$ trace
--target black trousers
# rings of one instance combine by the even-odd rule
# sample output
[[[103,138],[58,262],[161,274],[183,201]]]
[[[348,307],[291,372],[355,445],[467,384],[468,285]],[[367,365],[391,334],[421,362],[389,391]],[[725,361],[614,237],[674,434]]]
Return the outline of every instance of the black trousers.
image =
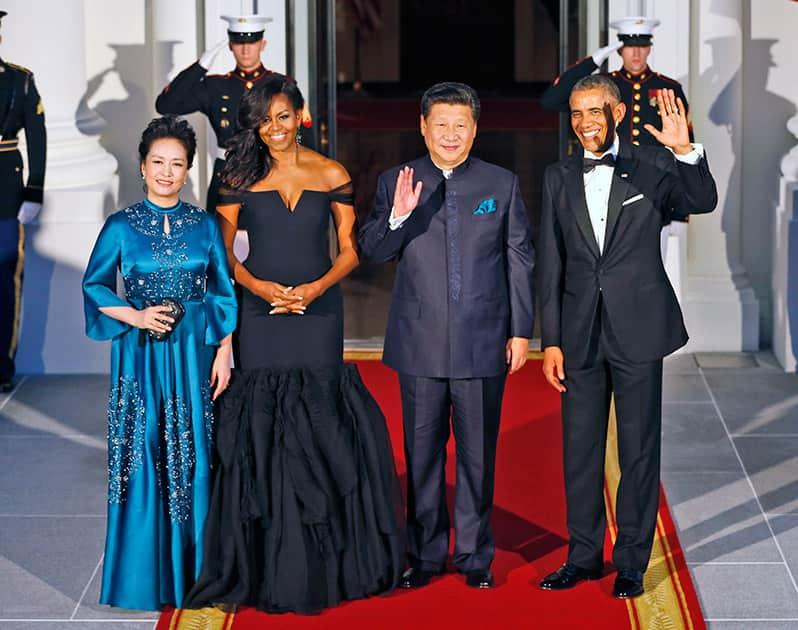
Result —
[[[662,359],[645,363],[633,363],[625,359],[620,351],[603,308],[599,305],[587,363],[577,368],[569,366],[565,356],[566,391],[562,396],[565,485],[567,504],[567,523],[570,537],[568,559],[572,564],[587,569],[600,568],[603,563],[603,546],[606,524],[604,493],[604,466],[610,399],[614,393],[618,438],[618,454],[621,474],[616,503],[618,533],[613,552],[613,562],[618,569],[628,568],[645,571],[648,565],[657,519],[660,485],[661,414],[662,390]]]
[[[400,374],[404,427],[404,443],[408,474],[408,491],[407,514],[410,565],[427,571],[440,572],[445,568],[448,553],[450,520],[446,500],[445,462],[447,457],[446,448],[451,426],[454,433],[456,450],[456,481],[454,505],[455,543],[453,562],[461,572],[489,569],[495,553],[495,547],[490,522],[493,500],[496,449],[505,379],[504,374],[486,378],[464,379],[429,378]]]
[[[24,229],[15,218],[0,220],[0,381],[10,380],[15,374],[14,360],[17,346],[22,288],[24,251]]]

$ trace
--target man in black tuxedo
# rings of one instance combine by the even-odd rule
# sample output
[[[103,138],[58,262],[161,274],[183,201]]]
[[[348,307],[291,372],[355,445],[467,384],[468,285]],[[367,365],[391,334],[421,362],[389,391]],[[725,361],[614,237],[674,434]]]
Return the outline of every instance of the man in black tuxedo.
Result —
[[[384,345],[384,362],[399,373],[403,410],[405,451],[408,468],[408,530],[410,567],[400,582],[406,588],[423,586],[445,569],[449,543],[449,516],[446,503],[445,461],[451,421],[456,443],[457,463],[454,518],[456,542],[453,561],[470,587],[490,588],[494,585],[490,569],[495,549],[490,523],[493,496],[495,455],[505,377],[525,365],[534,320],[533,287],[534,256],[529,223],[515,174],[469,155],[477,130],[480,106],[476,91],[462,83],[439,83],[422,96],[420,127],[430,154],[380,174],[373,211],[358,234],[362,256],[375,261],[399,260]]]
[[[657,94],[663,128],[645,127],[664,147],[634,146],[615,132],[626,111],[615,83],[603,74],[581,79],[574,87],[570,98],[572,127],[584,150],[547,168],[544,179],[538,274],[546,380],[562,394],[564,465],[570,543],[566,565],[540,582],[543,589],[560,590],[601,575],[605,529],[604,460],[610,398],[615,398],[621,478],[617,499],[618,532],[612,559],[618,571],[613,594],[620,598],[635,597],[643,593],[643,576],[649,560],[657,516],[659,491],[662,370],[663,357],[685,344],[688,338],[679,306],[659,255],[660,230],[669,220],[712,211],[717,203],[716,187],[700,145],[690,145],[685,104],[668,89]]]

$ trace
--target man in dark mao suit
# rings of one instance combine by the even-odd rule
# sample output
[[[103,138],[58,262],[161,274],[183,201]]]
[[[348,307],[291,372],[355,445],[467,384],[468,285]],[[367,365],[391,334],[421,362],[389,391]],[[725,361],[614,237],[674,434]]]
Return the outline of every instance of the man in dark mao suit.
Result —
[[[449,543],[449,516],[446,503],[445,460],[451,422],[456,444],[455,538],[454,562],[470,587],[490,588],[494,585],[490,569],[495,549],[490,523],[493,496],[495,455],[505,377],[521,368],[526,360],[534,321],[533,288],[534,255],[527,215],[515,174],[469,156],[476,134],[480,104],[474,89],[460,83],[442,83],[429,88],[422,98],[420,126],[429,154],[406,165],[388,170],[379,177],[374,209],[358,235],[362,256],[375,261],[399,260],[385,338],[384,362],[399,373],[403,410],[406,458],[408,463],[408,526],[410,567],[400,582],[406,588],[423,586],[445,569]]]
[[[685,344],[688,338],[679,306],[658,254],[661,225],[674,218],[713,211],[717,202],[716,187],[701,146],[690,144],[685,104],[669,89],[657,94],[662,118],[661,131],[649,124],[646,128],[664,147],[635,146],[615,132],[627,109],[612,78],[597,74],[577,81],[571,96],[571,124],[584,150],[547,168],[544,177],[538,275],[545,374],[549,383],[562,394],[564,459],[569,547],[566,565],[540,582],[543,589],[561,590],[601,576],[605,530],[604,460],[610,399],[615,398],[621,478],[616,502],[618,531],[612,558],[618,571],[613,592],[617,598],[635,597],[643,593],[643,575],[648,565],[656,523],[659,493],[662,369],[663,357]]]

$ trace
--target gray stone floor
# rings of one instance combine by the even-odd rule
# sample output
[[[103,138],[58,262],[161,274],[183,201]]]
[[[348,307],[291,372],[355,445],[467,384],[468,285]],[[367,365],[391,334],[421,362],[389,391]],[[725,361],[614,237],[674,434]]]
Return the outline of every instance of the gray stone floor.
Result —
[[[681,354],[666,359],[663,413],[662,480],[709,629],[714,630],[777,630],[798,627],[798,403],[798,374],[784,374],[769,354]]]
[[[666,359],[663,419],[663,483],[710,630],[767,630],[798,628],[798,374],[785,375],[769,355],[682,354]],[[97,604],[105,520],[105,426],[106,376],[42,376],[23,379],[13,394],[0,397],[0,630],[60,630],[80,628],[109,628],[115,630],[151,630],[157,615],[111,609]]]

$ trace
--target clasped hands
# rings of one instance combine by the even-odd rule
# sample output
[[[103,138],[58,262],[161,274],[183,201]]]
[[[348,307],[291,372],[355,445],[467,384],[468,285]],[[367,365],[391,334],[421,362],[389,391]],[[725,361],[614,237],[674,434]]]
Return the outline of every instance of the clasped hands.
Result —
[[[256,294],[267,302],[273,308],[269,311],[269,315],[288,314],[303,315],[310,303],[322,294],[321,287],[315,282],[307,283],[293,287],[270,281],[260,281],[257,288]]]

